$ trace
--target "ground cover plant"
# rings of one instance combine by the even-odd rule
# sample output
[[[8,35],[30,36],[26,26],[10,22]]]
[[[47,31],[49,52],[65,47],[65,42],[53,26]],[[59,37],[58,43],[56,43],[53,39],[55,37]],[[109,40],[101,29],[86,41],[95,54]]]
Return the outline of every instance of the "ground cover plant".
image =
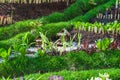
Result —
[[[58,76],[64,78],[64,80],[79,80],[80,79],[85,80],[89,79],[88,80],[92,77],[97,77],[99,75],[103,76],[100,74],[106,75],[104,74],[108,74],[110,78],[110,79],[114,80],[118,80],[120,78],[119,75],[119,69],[103,69],[101,70],[92,70],[78,71],[69,71],[65,70],[58,72],[52,72],[51,74],[51,72],[44,74],[40,74],[40,73],[28,75],[22,77],[22,79],[29,80],[29,79],[38,80],[49,80],[47,79],[51,80],[49,78],[53,76],[60,75]],[[20,79],[19,77],[18,79]]]
[[[15,24],[9,26],[5,26],[0,28],[0,40],[3,40],[8,39],[16,35],[17,34],[29,31],[36,28],[40,27],[42,24],[43,23],[38,20],[27,20],[27,21],[15,23]]]
[[[88,55],[87,53],[82,51],[78,52],[74,52],[74,53],[72,52],[68,53],[64,56],[48,56],[44,54],[41,52],[38,53],[39,56],[35,58],[29,57],[21,56],[14,58],[8,59],[10,60],[5,63],[0,64],[0,69],[1,67],[0,72],[1,76],[9,77],[8,76],[10,75],[12,77],[20,76],[20,75],[22,76],[23,75],[32,73],[37,72],[43,73],[47,72],[58,71],[65,69],[70,70],[85,70],[94,69],[115,68],[119,68],[120,66],[119,59],[120,61],[119,53],[120,51],[114,50],[116,51],[108,51],[96,53],[92,55]],[[109,58],[110,57],[112,58]]]
[[[93,19],[99,12],[100,11],[105,12],[106,8],[110,8],[115,5],[115,0],[80,0],[76,0],[75,3],[71,4],[68,8],[63,11],[62,13],[56,12],[48,16],[45,16],[41,18],[34,20],[21,21],[11,25],[3,26],[0,27],[0,79],[3,80],[8,79],[6,80],[13,79],[21,79],[30,80],[28,79],[37,80],[53,80],[57,79],[66,80],[94,80],[98,79],[103,80],[119,80],[120,78],[119,70],[120,66],[120,29],[120,25],[119,21],[115,21],[110,23],[105,23],[107,24],[96,22],[95,23],[85,22]],[[117,7],[119,2],[116,2]]]

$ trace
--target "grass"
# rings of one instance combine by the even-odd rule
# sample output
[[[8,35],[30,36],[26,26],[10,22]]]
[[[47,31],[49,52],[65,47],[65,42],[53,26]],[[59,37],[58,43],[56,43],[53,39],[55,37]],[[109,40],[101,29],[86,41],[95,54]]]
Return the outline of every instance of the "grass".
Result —
[[[9,26],[5,26],[0,28],[0,40],[5,40],[10,38],[20,33],[26,32],[31,30],[34,29],[35,29],[41,26],[42,25],[40,21],[38,20],[26,20],[28,21],[24,21],[16,22],[16,23]]]
[[[99,73],[103,73],[101,74],[108,73],[109,74],[111,79],[114,80],[119,80],[120,78],[120,69],[115,69],[111,68],[113,69],[105,69],[91,70],[76,71],[71,71],[65,70],[58,72],[50,72],[43,74],[38,73],[24,76],[25,80],[30,80],[28,79],[37,80],[48,80],[49,77],[53,75],[56,75],[64,77],[64,80],[86,80],[91,78],[92,77],[98,77]]]
[[[0,75],[3,76],[7,77],[11,75],[11,77],[18,76],[22,75],[29,74],[37,72],[41,71],[39,72],[43,73],[56,71],[60,71],[65,69],[68,70],[82,70],[99,69],[104,69],[115,68],[119,68],[120,66],[120,53],[119,55],[120,51],[118,50],[113,50],[115,51],[109,50],[111,51],[106,51],[97,53],[97,52],[93,54],[89,55],[85,52],[84,51],[74,52],[66,53],[66,55],[62,56],[50,56],[40,53],[42,52],[38,53],[38,57],[34,58],[27,58],[29,57],[20,56],[8,61],[8,62],[1,64],[0,65]]]

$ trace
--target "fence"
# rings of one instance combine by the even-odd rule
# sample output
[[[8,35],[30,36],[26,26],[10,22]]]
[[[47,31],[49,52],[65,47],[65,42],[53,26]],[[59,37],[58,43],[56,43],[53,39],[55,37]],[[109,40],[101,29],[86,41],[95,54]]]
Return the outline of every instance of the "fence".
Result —
[[[105,23],[115,21],[115,20],[120,21],[120,0],[116,0],[116,2],[115,6],[114,6],[110,9],[105,9],[107,10],[103,13],[99,13],[93,20],[93,22],[96,21]]]
[[[60,2],[67,2],[68,5],[70,3],[76,0],[0,0],[0,3],[13,3],[26,4],[34,4],[32,3],[36,4],[47,3]]]
[[[12,17],[13,16],[7,15],[0,15],[0,25],[4,25],[11,24],[13,22]]]

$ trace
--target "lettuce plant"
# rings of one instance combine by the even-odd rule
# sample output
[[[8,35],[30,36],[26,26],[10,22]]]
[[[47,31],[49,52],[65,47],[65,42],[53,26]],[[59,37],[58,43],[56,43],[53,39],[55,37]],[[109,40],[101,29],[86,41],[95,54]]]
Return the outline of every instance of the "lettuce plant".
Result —
[[[96,45],[98,50],[103,50],[103,51],[107,49],[112,41],[113,41],[113,39],[105,38],[106,39],[101,39],[97,41],[96,40]]]
[[[91,79],[86,79],[89,80],[113,80],[109,78],[109,74],[108,73],[104,73],[104,74],[99,73],[99,77],[91,77]]]
[[[11,46],[8,50],[7,52],[5,49],[1,48],[0,51],[0,56],[6,61],[10,60],[9,59],[9,57],[11,53]]]

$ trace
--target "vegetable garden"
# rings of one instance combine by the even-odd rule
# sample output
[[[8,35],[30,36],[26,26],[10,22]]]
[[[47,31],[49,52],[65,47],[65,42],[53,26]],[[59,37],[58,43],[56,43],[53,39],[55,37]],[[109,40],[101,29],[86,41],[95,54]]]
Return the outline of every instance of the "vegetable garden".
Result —
[[[119,0],[74,0],[76,1],[70,0],[66,0],[68,6],[65,7],[60,10],[61,5],[58,5],[58,11],[60,12],[55,12],[45,15],[38,15],[34,18],[28,15],[29,18],[20,19],[15,21],[15,13],[19,10],[9,9],[11,14],[4,17],[0,15],[0,73],[0,80],[57,80],[120,80],[120,37],[119,8],[119,4],[120,4]],[[22,6],[23,5],[29,5],[26,9],[28,8],[30,12],[36,13],[36,10],[30,10],[30,6],[35,7],[36,5],[40,7],[42,3],[46,5],[44,7],[45,11],[50,5],[49,2],[56,4],[58,3],[62,5],[63,0],[29,0],[11,0],[9,1],[5,0],[0,1],[0,5],[3,7],[1,4],[5,4],[9,5],[9,4]],[[115,13],[114,14],[106,12],[114,8]],[[0,11],[0,14],[6,15],[5,13]],[[20,9],[24,11],[22,14],[27,15],[23,9]],[[51,9],[55,7],[55,5],[52,5]],[[102,21],[98,20],[99,16]],[[16,15],[23,17],[19,14]],[[17,6],[15,9],[19,9]],[[39,10],[37,14],[40,14]],[[111,21],[107,20],[111,18]],[[41,7],[37,10],[42,9]],[[0,8],[2,11],[4,9]]]

